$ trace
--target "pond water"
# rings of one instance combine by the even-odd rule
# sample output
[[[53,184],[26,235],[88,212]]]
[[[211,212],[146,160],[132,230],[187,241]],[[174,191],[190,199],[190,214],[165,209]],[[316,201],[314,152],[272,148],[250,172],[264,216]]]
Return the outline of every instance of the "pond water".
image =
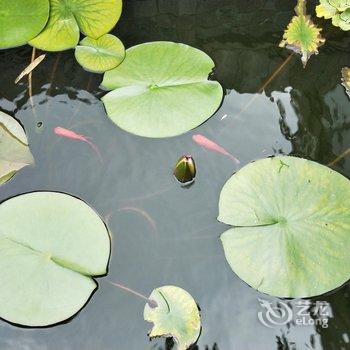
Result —
[[[18,118],[25,127],[36,162],[35,167],[26,167],[0,189],[0,200],[34,190],[49,190],[69,193],[86,201],[107,219],[112,237],[112,253],[108,276],[98,280],[99,288],[85,308],[67,323],[44,329],[21,328],[0,321],[0,348],[21,350],[106,349],[176,349],[171,340],[158,339],[149,342],[147,333],[151,326],[143,320],[144,301],[111,285],[109,281],[121,283],[146,295],[159,286],[176,285],[189,291],[200,306],[202,314],[202,333],[195,349],[205,350],[296,349],[350,349],[350,290],[347,284],[337,291],[308,300],[314,305],[321,301],[327,303],[327,328],[320,325],[298,325],[296,319],[299,313],[297,301],[286,300],[294,311],[294,322],[269,328],[259,321],[258,313],[263,311],[259,298],[277,304],[278,299],[266,296],[249,287],[234,274],[226,262],[219,236],[228,228],[217,221],[219,193],[224,183],[238,168],[228,157],[203,150],[191,140],[194,133],[200,133],[223,146],[242,162],[240,167],[256,159],[279,154],[292,154],[327,164],[350,146],[350,103],[340,83],[340,68],[350,65],[350,37],[322,21],[327,43],[303,70],[299,57],[293,56],[263,93],[257,93],[266,80],[289,57],[289,52],[278,47],[282,33],[293,14],[294,1],[276,0],[130,0],[125,2],[122,18],[114,31],[127,47],[148,41],[163,40],[182,42],[202,49],[215,60],[217,78],[228,91],[223,104],[213,117],[194,131],[179,137],[164,139],[147,139],[128,134],[117,127],[107,118],[100,98],[104,93],[99,87],[102,76],[86,72],[77,64],[71,51],[56,54],[50,53],[33,74],[33,111],[28,96],[27,81],[14,85],[13,81],[30,60],[31,48],[26,47],[0,52],[1,83],[0,88],[0,109]],[[172,168],[182,154],[192,154],[197,163],[197,178],[192,186],[183,189],[172,177]],[[100,149],[104,160],[102,165],[87,144],[60,138],[52,132],[57,125],[90,137]],[[335,169],[350,178],[350,157],[339,163]],[[309,1],[310,9],[314,7],[316,1]]]

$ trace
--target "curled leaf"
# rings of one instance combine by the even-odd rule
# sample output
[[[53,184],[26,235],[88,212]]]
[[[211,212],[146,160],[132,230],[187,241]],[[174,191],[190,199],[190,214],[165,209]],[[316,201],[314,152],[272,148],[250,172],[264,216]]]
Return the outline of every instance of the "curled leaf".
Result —
[[[196,166],[192,156],[188,155],[183,155],[177,162],[174,171],[174,175],[177,180],[182,183],[188,183],[193,181],[196,175]]]
[[[24,69],[18,76],[15,81],[15,85],[16,84],[25,76],[29,74],[44,60],[46,55],[44,54],[39,56]]]
[[[346,67],[342,69],[342,85],[344,86],[349,97],[350,99],[350,68],[348,67]]]
[[[12,117],[0,111],[0,145],[1,143],[0,152],[0,184],[2,184],[9,180],[17,171],[26,166],[34,163],[34,160],[29,148],[26,135],[21,125]]]
[[[315,26],[310,17],[306,13],[306,1],[299,0],[297,6],[295,10],[297,15],[293,17],[287,28],[284,33],[283,38],[279,46],[281,47],[285,47],[301,55],[301,59],[304,66],[305,67],[310,57],[314,54],[318,54],[318,48],[325,43],[325,39],[321,35],[321,29]]]
[[[200,334],[201,327],[200,314],[196,302],[188,292],[176,286],[164,286],[154,290],[149,298],[157,303],[157,307],[151,307],[150,305],[146,304],[144,311],[144,319],[155,324],[149,334],[150,338],[159,337],[168,337],[172,336],[178,345],[178,350],[186,350],[193,344],[196,342]]]

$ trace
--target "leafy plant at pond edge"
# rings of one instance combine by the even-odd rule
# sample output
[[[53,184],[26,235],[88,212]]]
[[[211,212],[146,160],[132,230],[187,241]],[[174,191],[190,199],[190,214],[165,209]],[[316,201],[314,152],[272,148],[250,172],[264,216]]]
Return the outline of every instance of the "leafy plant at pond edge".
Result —
[[[84,202],[76,198],[61,193],[47,192],[34,192],[9,199],[0,205],[0,247],[1,251],[0,260],[0,285],[0,317],[13,323],[34,327],[51,325],[65,320],[77,313],[86,303],[97,286],[92,277],[106,274],[110,251],[110,239],[106,228],[100,217]]]
[[[234,272],[249,285],[262,292],[279,297],[309,297],[322,294],[341,286],[350,278],[350,213],[350,181],[329,168],[308,160],[292,157],[285,156],[259,160],[244,167],[229,179],[224,186],[220,195],[218,221],[234,226],[221,236],[226,258]]]
[[[28,141],[25,133],[21,125],[12,117],[0,111],[0,145],[1,143],[0,152],[0,185],[7,181],[19,170],[28,165],[34,164],[34,160],[32,155],[28,146]]]
[[[350,31],[350,0],[320,0],[320,4],[316,8],[316,13],[319,18],[323,17],[326,19],[332,19],[332,25],[336,26],[345,31]]]
[[[26,44],[30,40],[39,34],[45,26],[49,17],[49,0],[1,0],[0,3],[1,10],[0,19],[0,49],[10,48]]]
[[[306,15],[306,1],[302,0],[298,0],[298,3],[295,9],[296,15],[292,19],[284,33],[283,38],[279,46],[281,47],[285,47],[301,55],[301,60],[304,66],[305,67],[310,57],[314,54],[318,54],[318,48],[325,43],[325,39],[321,35],[321,29],[316,27],[312,21],[310,16]]]
[[[344,67],[342,70],[342,85],[344,86],[349,97],[350,99],[350,68],[348,67]]]
[[[39,49],[47,51],[60,51],[76,47],[79,41],[80,36],[80,32],[91,38],[96,39],[109,32],[115,25],[120,17],[122,9],[122,0],[100,0],[102,1],[88,0],[83,1],[77,0],[50,0],[50,16],[47,24],[43,31],[36,37],[29,42],[29,44]]]
[[[102,87],[111,91],[102,98],[108,115],[120,128],[137,135],[156,138],[176,136],[184,133],[196,127],[211,117],[220,105],[223,97],[223,91],[219,82],[207,80],[214,67],[214,63],[208,55],[198,49],[182,44],[170,42],[152,42],[131,47],[127,50],[125,59],[116,69],[105,72]]]
[[[92,72],[101,73],[112,69],[118,66],[125,58],[125,49],[123,43],[116,37],[110,34],[106,34],[97,39],[85,37],[75,49],[75,55],[76,59],[81,66],[87,70]]]
[[[144,311],[144,318],[145,320],[154,324],[152,329],[149,334],[150,338],[161,337],[173,337],[178,345],[178,350],[185,350],[195,343],[200,335],[201,325],[200,315],[197,304],[190,294],[181,288],[174,286],[162,286],[164,287],[157,288],[152,292],[149,298],[157,303],[157,306],[146,304]]]

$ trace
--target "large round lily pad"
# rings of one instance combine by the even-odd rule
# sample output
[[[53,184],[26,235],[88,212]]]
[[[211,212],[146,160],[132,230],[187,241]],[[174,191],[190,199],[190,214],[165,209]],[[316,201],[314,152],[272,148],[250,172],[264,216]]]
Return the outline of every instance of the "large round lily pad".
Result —
[[[343,285],[350,277],[350,181],[340,174],[326,167],[305,159],[284,156],[260,160],[244,167],[229,179],[223,188],[220,197],[218,218],[221,222],[234,226],[223,234],[221,238],[224,247],[226,258],[234,272],[248,284],[262,292],[281,297],[308,297],[322,294]]]
[[[23,45],[40,33],[47,23],[49,16],[49,0],[0,0],[0,49],[4,49]]]
[[[223,95],[223,91],[219,83],[215,81],[209,81],[208,77],[214,67],[214,63],[208,55],[198,49],[182,44],[170,42],[153,42],[135,46],[127,50],[125,60],[116,68],[105,73],[102,85],[106,90],[114,90],[102,98],[108,115],[120,128],[137,135],[157,138],[175,136],[186,132],[196,127],[213,115],[220,105]]]
[[[98,1],[94,0],[50,0],[50,15],[49,20],[45,28],[39,35],[29,42],[33,46],[42,50],[49,51],[60,51],[76,47],[79,41],[80,36],[80,32],[89,37],[96,39],[109,32],[115,25],[120,17],[122,9],[122,0],[102,0]]]
[[[161,336],[168,337],[172,336],[178,345],[178,350],[186,350],[193,344],[196,342],[200,334],[201,327],[200,314],[196,302],[188,292],[176,286],[163,286],[154,290],[149,298],[157,303],[156,307],[146,304],[144,311],[144,318],[145,320],[154,324],[152,329],[149,334],[150,338],[161,337]]]
[[[85,305],[97,285],[91,276],[99,276],[106,273],[110,250],[110,242],[108,233],[102,220],[89,206],[80,200],[64,194],[48,192],[36,192],[15,197],[4,202],[0,206],[0,272],[0,316],[6,320],[18,324],[29,326],[47,326],[67,319],[79,311]]]
[[[16,119],[0,111],[0,181],[0,185],[9,180],[14,174],[25,166],[33,164],[34,160],[29,148],[26,135],[22,127]]]
[[[106,34],[97,39],[86,37],[81,41],[79,46],[76,47],[75,56],[78,62],[82,67],[91,72],[102,73],[112,69],[119,65],[125,59],[125,49],[123,43],[115,36],[110,34]]]

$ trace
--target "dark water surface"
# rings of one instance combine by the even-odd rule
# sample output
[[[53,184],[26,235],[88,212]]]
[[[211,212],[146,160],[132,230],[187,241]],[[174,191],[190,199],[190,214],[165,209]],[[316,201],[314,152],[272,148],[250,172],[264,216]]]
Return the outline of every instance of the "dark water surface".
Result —
[[[227,227],[216,221],[219,193],[224,183],[237,169],[230,159],[219,154],[204,151],[190,139],[193,133],[200,133],[222,145],[241,161],[242,166],[256,159],[277,154],[291,154],[308,158],[326,164],[350,146],[350,103],[340,83],[340,68],[350,64],[350,37],[321,20],[327,41],[317,57],[312,57],[304,71],[298,57],[293,57],[262,95],[257,93],[264,82],[290,54],[277,46],[283,31],[293,14],[294,1],[280,0],[155,0],[125,1],[123,16],[115,31],[127,47],[147,41],[170,40],[190,44],[207,52],[216,61],[216,75],[228,92],[221,108],[212,118],[194,131],[179,137],[157,140],[138,137],[122,131],[107,118],[100,97],[105,93],[98,88],[103,76],[87,73],[76,63],[72,50],[59,54],[50,53],[33,74],[34,112],[30,105],[26,80],[16,86],[13,82],[18,74],[30,61],[31,49],[26,47],[0,52],[0,109],[18,118],[25,127],[37,166],[25,168],[0,189],[0,201],[18,194],[36,190],[55,190],[78,196],[89,203],[104,217],[108,216],[113,239],[113,247],[109,276],[98,280],[100,287],[86,307],[68,323],[45,329],[24,329],[0,321],[0,349],[33,350],[94,349],[109,350],[175,349],[169,341],[158,339],[150,343],[146,335],[151,326],[143,320],[144,301],[111,286],[108,281],[120,282],[147,295],[156,287],[175,284],[190,292],[202,309],[202,333],[197,345],[199,350],[350,349],[350,307],[349,284],[327,295],[314,298],[310,302],[325,301],[329,303],[328,327],[300,325],[295,323],[269,328],[259,322],[257,313],[263,310],[258,299],[279,302],[250,288],[231,271],[225,259],[219,237]],[[198,173],[195,183],[189,189],[181,188],[172,177],[172,167],[181,154],[192,154],[196,160]],[[100,149],[105,161],[103,166],[87,144],[57,137],[52,131],[58,125],[91,137]],[[336,170],[350,178],[350,157],[337,165]],[[147,213],[155,221],[157,232],[150,224],[135,208]],[[292,308],[296,307],[296,301],[288,301]],[[253,103],[242,111],[255,95]],[[311,10],[316,1],[309,1]]]

